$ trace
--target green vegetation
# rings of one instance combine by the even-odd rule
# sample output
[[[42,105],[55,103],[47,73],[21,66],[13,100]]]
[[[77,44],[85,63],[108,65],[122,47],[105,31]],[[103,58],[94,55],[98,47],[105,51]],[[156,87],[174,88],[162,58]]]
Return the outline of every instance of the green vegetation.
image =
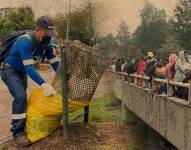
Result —
[[[166,20],[165,10],[157,10],[153,5],[149,4],[145,6],[145,7],[141,12],[140,17],[141,15],[141,24],[136,30],[134,34],[135,42],[136,43],[138,47],[144,47],[144,49],[153,49],[151,50],[159,49],[164,42],[167,35],[167,30],[168,24]]]
[[[98,38],[97,39],[98,44],[95,45],[96,47],[100,49],[102,54],[104,55],[108,55],[113,52],[113,50],[117,48],[118,46],[117,42],[115,38],[112,34],[108,34],[107,36]]]
[[[101,122],[106,121],[115,121],[119,118],[120,114],[120,109],[116,109],[110,110],[106,109],[106,107],[105,106],[111,102],[114,98],[112,95],[109,95],[105,96],[98,98],[95,99],[90,102],[90,108],[89,117],[91,121]],[[79,110],[77,111],[73,112],[75,113],[70,113],[69,117],[70,119],[71,120],[80,114],[84,113],[83,112],[83,110]]]
[[[68,26],[67,22],[68,18],[70,20],[69,25],[69,40],[79,40],[89,45],[91,45],[93,39],[94,33],[94,31],[92,23],[92,13],[93,9],[90,3],[89,5],[82,9],[76,10],[72,12],[69,15],[68,13],[64,14],[58,14],[55,18],[56,24],[56,28],[59,33],[59,37],[63,39],[64,39],[66,38],[67,24]]]
[[[4,146],[0,144],[0,150],[3,150],[4,148]]]
[[[191,1],[189,0],[181,0],[179,5],[177,5],[174,11],[175,19],[171,20],[171,22],[173,26],[174,31],[175,31],[178,38],[178,40],[182,47],[187,49],[191,49]]]
[[[34,12],[33,11],[31,7],[20,7],[20,8],[12,10],[9,12],[4,16],[0,16],[0,39],[2,39],[5,35],[14,31],[27,30],[33,30],[35,26]]]

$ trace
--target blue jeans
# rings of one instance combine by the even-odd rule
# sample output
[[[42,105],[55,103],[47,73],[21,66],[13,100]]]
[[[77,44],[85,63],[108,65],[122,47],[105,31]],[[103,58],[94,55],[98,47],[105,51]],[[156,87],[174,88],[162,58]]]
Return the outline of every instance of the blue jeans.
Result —
[[[157,91],[158,91],[158,94],[162,94],[163,93],[167,94],[167,84],[165,83],[166,84],[162,84]]]
[[[12,124],[11,132],[12,132],[14,137],[16,136],[25,135],[24,130],[26,122],[26,118],[27,100],[27,96],[26,92],[27,86],[27,76],[26,74],[15,71],[11,66],[6,66],[4,65],[0,70],[1,78],[7,86],[10,93],[13,97],[12,110],[12,121],[11,126]]]

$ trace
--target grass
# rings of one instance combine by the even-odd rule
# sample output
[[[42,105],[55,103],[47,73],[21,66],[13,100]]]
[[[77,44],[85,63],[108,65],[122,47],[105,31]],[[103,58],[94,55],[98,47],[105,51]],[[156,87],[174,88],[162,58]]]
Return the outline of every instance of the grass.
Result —
[[[0,150],[3,150],[4,148],[4,146],[0,144]]]
[[[89,110],[90,110],[89,113],[89,117],[90,121],[102,122],[107,121],[117,121],[115,120],[119,119],[120,113],[120,109],[116,109],[108,110],[105,106],[113,101],[115,97],[111,95],[107,95],[99,98],[97,98],[91,101],[89,107],[90,105]],[[73,113],[70,113],[69,116],[70,120],[71,120],[80,114],[84,113],[83,112],[82,108],[81,110],[78,110]]]

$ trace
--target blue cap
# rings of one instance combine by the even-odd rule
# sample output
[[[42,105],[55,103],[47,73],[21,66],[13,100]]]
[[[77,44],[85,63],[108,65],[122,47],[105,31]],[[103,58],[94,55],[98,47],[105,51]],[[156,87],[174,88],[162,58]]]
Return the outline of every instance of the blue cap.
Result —
[[[47,35],[51,37],[51,36],[55,36],[58,35],[57,31],[56,30],[54,24],[55,26],[55,23],[53,19],[54,18],[52,18],[48,16],[41,16],[41,17],[37,19],[36,23],[36,27],[40,27],[41,28],[45,31]]]

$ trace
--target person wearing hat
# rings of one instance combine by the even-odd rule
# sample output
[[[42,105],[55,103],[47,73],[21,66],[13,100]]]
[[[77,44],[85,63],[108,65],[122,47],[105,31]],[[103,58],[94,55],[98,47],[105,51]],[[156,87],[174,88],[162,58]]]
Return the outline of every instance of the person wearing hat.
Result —
[[[153,52],[149,51],[148,52],[147,56],[150,58],[153,58],[154,56]]]
[[[189,52],[185,50],[181,50],[179,53],[179,57],[176,62],[175,65],[174,69],[175,69],[174,81],[179,82],[185,82],[185,80],[184,80],[186,76],[188,76],[189,71],[190,73],[191,67],[188,60]],[[187,100],[188,98],[188,90],[187,88],[175,86],[175,93],[174,93],[178,98],[185,99]]]
[[[8,88],[9,92],[13,96],[12,111],[12,121],[11,125],[12,125],[11,131],[13,135],[14,141],[18,146],[29,146],[31,143],[29,139],[27,138],[24,130],[26,121],[27,96],[26,90],[27,88],[27,75],[36,83],[43,88],[45,96],[51,96],[56,94],[56,90],[48,83],[42,78],[35,68],[35,61],[41,60],[44,55],[48,59],[50,64],[55,71],[57,70],[59,63],[56,57],[53,52],[53,49],[50,43],[52,37],[57,35],[54,24],[55,25],[54,21],[51,17],[47,16],[43,16],[38,18],[36,22],[36,26],[34,30],[23,35],[18,38],[9,50],[9,54],[3,63],[1,70],[1,77],[4,82]]]

